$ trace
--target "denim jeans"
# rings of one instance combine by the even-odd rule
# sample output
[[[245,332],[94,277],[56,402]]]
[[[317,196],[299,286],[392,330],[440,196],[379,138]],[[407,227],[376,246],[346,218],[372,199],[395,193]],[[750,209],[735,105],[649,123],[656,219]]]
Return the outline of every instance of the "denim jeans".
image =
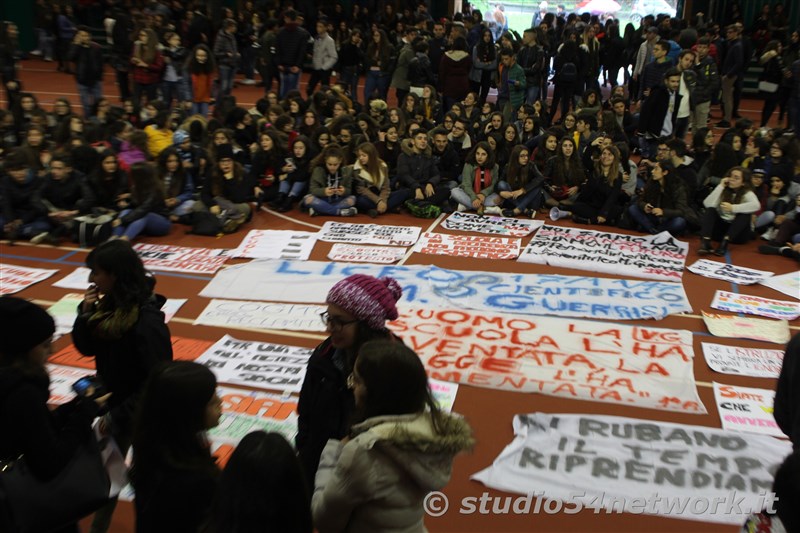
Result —
[[[295,198],[300,197],[304,193],[308,183],[301,181],[293,183],[287,180],[285,180],[280,182],[279,188],[279,192]]]
[[[645,213],[636,203],[632,203],[628,208],[628,213],[637,223],[640,228],[649,233],[659,233],[663,231],[667,231],[674,236],[682,235],[686,229],[687,224],[685,219],[680,216],[668,219]]]
[[[367,106],[372,99],[373,94],[377,89],[378,93],[378,98],[382,99],[386,101],[388,90],[389,80],[389,75],[382,72],[381,71],[369,70],[366,75],[364,93],[364,104]]]
[[[456,187],[451,190],[451,199],[464,206],[470,209],[474,209],[470,196],[460,187]],[[501,199],[497,193],[493,193],[485,197],[483,204],[485,206],[497,206]]]
[[[303,203],[306,207],[314,209],[317,212],[324,215],[335,216],[339,216],[339,210],[355,206],[356,201],[354,196],[339,197],[336,200],[330,201],[326,198],[320,198],[310,194],[304,198]]]
[[[53,50],[54,36],[45,29],[38,28],[36,29],[37,37],[37,49],[42,52],[43,57],[47,59],[53,59]]]
[[[542,191],[542,187],[536,187],[516,199],[509,198],[501,201],[501,205],[503,203],[509,204],[523,213],[527,208],[538,209],[542,204],[543,198]],[[512,190],[511,186],[505,181],[499,181],[497,187],[497,191],[504,191],[508,192]]]
[[[531,105],[539,98],[541,87],[537,85],[532,87],[528,86],[526,90],[526,97],[525,102]]]
[[[199,114],[205,117],[208,116],[209,110],[209,102],[193,102],[191,111],[193,115],[195,114]]]
[[[78,83],[77,85],[80,99],[85,118],[89,118],[92,114],[92,109],[94,105],[102,96],[102,82],[98,81],[95,85],[91,86]]]
[[[349,67],[343,67],[339,74],[339,80],[349,91],[350,96],[354,102],[358,101],[357,89],[359,80],[358,67],[354,66]]]
[[[149,212],[143,217],[133,221],[126,226],[121,225],[114,228],[113,233],[118,236],[126,236],[130,241],[142,233],[153,236],[164,236],[168,234],[171,228],[171,223],[169,219],[157,213]],[[120,216],[124,216],[131,211],[130,209],[121,211]]]
[[[224,96],[230,95],[232,90],[235,73],[235,67],[224,65],[219,65],[218,69],[219,71],[219,92],[218,99]]]
[[[292,73],[287,70],[280,73],[280,97],[281,99],[285,98],[286,94],[291,91],[298,89],[300,76],[300,72],[296,73]]]
[[[387,210],[391,211],[403,205],[405,201],[411,198],[412,192],[407,189],[399,189],[391,192],[387,201]],[[363,195],[359,195],[356,199],[356,207],[361,211],[365,212],[376,208],[377,204],[367,197]]]

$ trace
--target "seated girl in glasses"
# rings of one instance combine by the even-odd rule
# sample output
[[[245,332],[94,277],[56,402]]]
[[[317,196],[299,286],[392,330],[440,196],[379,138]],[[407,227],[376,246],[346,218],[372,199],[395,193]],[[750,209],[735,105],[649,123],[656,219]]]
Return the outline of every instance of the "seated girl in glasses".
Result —
[[[309,361],[298,404],[298,432],[296,438],[296,447],[310,488],[314,486],[314,479],[321,453],[329,439],[340,439],[346,436],[350,427],[354,410],[353,392],[347,386],[347,378],[352,372],[357,354],[362,344],[368,341],[378,339],[400,341],[385,326],[386,321],[398,318],[396,304],[402,294],[402,289],[393,278],[377,278],[356,273],[333,285],[327,296],[328,310],[321,316],[330,336],[316,348]]]

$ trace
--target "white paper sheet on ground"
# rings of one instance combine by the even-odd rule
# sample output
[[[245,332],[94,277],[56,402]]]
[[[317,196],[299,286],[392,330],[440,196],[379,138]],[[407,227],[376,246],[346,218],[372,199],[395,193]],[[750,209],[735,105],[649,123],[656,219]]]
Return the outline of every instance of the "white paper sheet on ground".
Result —
[[[263,329],[270,329],[324,332],[325,328],[319,315],[325,311],[328,307],[319,305],[307,305],[250,301],[213,299],[195,321],[194,324],[221,327],[232,327]]]
[[[544,225],[536,233],[519,257],[517,261],[538,264],[546,264],[559,267],[615,274],[626,277],[630,276],[671,281],[680,281],[688,251],[688,243],[677,240],[667,232],[647,236],[622,234],[577,228]]]
[[[205,297],[307,303],[323,303],[330,288],[337,282],[351,274],[366,274],[378,277],[390,276],[396,279],[403,289],[401,302],[431,308],[464,308],[494,312],[600,318],[623,320],[662,318],[666,315],[692,311],[681,283],[670,282],[599,278],[550,274],[505,274],[481,271],[463,271],[443,269],[432,266],[386,266],[310,261],[304,262],[282,261],[254,261],[246,264],[231,266],[218,273],[200,294]]]
[[[535,220],[479,215],[475,213],[470,213],[454,212],[444,220],[443,225],[445,229],[457,231],[474,232],[515,237],[525,237],[545,224],[543,220]]]
[[[0,295],[13,294],[23,290],[56,274],[59,270],[42,269],[19,266],[10,264],[4,262],[0,264]]]
[[[72,386],[76,381],[86,376],[95,374],[95,370],[52,364],[48,363],[46,366],[50,379],[50,395],[48,403],[52,405],[60,405],[72,400],[75,396]]]
[[[783,360],[784,350],[761,349],[738,347],[703,342],[702,346],[705,359],[710,368],[717,372],[728,374],[756,377],[775,378],[779,376]]]
[[[338,242],[358,244],[371,244],[395,246],[411,246],[418,240],[421,228],[414,226],[389,226],[374,224],[358,224],[330,221],[326,221],[318,236],[319,240],[329,242]]]
[[[611,324],[597,321],[491,313],[458,309],[434,309],[399,306],[399,319],[387,324],[422,360],[431,378],[493,389],[542,394],[564,398],[596,401],[694,414],[706,413],[694,382],[692,336],[690,331]]]
[[[258,259],[282,259],[307,260],[317,241],[317,232],[312,232],[281,230],[250,230],[236,249],[231,251],[231,256]]]
[[[722,384],[714,382],[714,395],[723,429],[732,431],[752,433],[777,437],[786,437],[775,421],[773,414],[773,408],[775,392],[770,390]]]
[[[800,271],[797,271],[771,277],[759,282],[762,285],[766,286],[796,299],[800,299]]]
[[[79,304],[83,301],[84,295],[77,293],[71,293],[64,296],[54,304],[48,308],[48,312],[54,318],[56,325],[56,329],[55,336],[59,337],[71,333],[74,323],[78,313],[77,311]]]
[[[167,299],[167,300],[161,309],[165,316],[165,322],[169,323],[179,310],[188,300],[186,299]]]
[[[54,283],[53,287],[63,288],[77,290],[86,290],[90,287],[89,277],[91,270],[85,267],[77,267],[75,270],[63,278]]]
[[[481,236],[453,235],[440,233],[424,232],[412,251],[419,253],[460,257],[492,259],[514,259],[520,254],[520,239],[491,236]]]
[[[134,247],[147,269],[152,270],[169,271],[202,274],[213,274],[219,270],[230,256],[227,249],[217,249],[195,248],[167,245],[138,243]]]
[[[360,245],[355,244],[335,243],[328,254],[328,258],[333,261],[344,262],[390,264],[398,261],[406,254],[406,248],[402,247]]]
[[[756,315],[771,318],[790,320],[794,320],[800,316],[800,302],[785,301],[768,299],[755,296],[734,293],[727,291],[717,290],[711,305],[712,308],[730,312]]]
[[[719,337],[744,338],[782,344],[786,344],[790,339],[789,323],[785,320],[777,320],[714,314],[703,311],[702,314],[705,325],[711,334]]]
[[[533,413],[516,415],[513,422],[515,438],[498,456],[491,466],[470,477],[491,488],[523,495],[534,494],[565,502],[580,502],[583,506],[610,509],[623,507],[628,512],[642,513],[741,526],[748,513],[747,506],[759,511],[764,502],[764,494],[772,489],[773,473],[791,451],[791,443],[761,435],[744,435],[715,428],[602,415]],[[719,500],[721,505],[708,505]]]
[[[690,271],[702,276],[744,285],[748,285],[760,282],[772,276],[772,272],[759,270],[736,266],[706,259],[701,259],[686,268]]]
[[[225,335],[195,361],[205,365],[214,372],[219,382],[289,393],[299,393],[312,349],[253,341],[244,341]]]

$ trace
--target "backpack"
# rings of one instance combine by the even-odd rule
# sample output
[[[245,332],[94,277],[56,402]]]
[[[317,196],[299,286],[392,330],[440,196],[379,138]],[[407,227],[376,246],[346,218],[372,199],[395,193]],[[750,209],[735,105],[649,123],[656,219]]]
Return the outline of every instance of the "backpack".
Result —
[[[560,82],[567,82],[571,83],[577,81],[578,73],[576,65],[572,62],[568,62],[561,66],[560,75]]]
[[[207,211],[202,211],[193,213],[192,218],[192,226],[189,233],[197,235],[210,236],[217,236],[223,233],[222,223],[219,217]]]
[[[79,243],[81,247],[91,247],[96,246],[107,240],[111,237],[113,228],[112,224],[116,216],[111,214],[101,214],[99,215],[91,215],[79,216],[74,219],[75,225],[76,236],[75,240]]]

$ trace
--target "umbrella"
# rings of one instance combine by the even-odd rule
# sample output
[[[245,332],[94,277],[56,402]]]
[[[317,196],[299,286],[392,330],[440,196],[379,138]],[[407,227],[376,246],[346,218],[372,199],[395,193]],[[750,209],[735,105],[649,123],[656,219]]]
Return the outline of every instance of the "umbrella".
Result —
[[[590,0],[586,2],[582,2],[576,6],[576,12],[589,12],[593,14],[613,13],[618,11],[622,8],[620,4],[613,0]]]

